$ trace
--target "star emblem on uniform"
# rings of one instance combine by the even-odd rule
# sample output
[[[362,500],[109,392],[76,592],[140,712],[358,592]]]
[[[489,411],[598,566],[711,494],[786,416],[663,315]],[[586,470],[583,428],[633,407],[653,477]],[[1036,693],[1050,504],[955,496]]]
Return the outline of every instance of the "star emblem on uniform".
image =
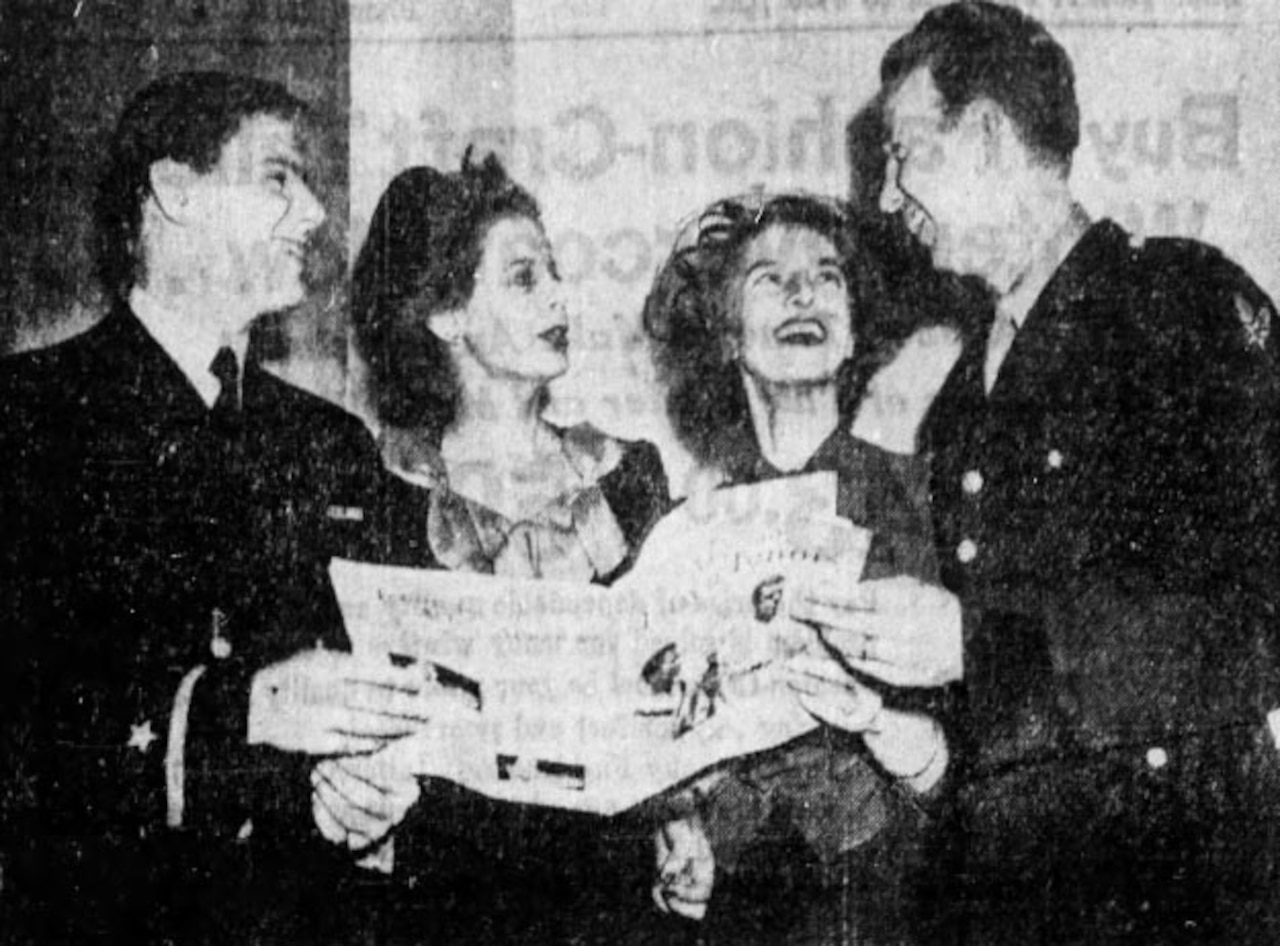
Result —
[[[136,749],[145,754],[159,737],[154,731],[150,719],[140,724],[130,725],[130,735],[127,744],[127,748]]]

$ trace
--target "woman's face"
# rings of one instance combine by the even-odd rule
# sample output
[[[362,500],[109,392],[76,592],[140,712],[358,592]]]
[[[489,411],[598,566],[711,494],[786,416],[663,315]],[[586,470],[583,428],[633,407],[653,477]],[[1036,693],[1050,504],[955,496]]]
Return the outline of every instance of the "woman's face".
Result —
[[[834,381],[841,365],[852,356],[854,347],[848,290],[840,260],[831,239],[800,225],[772,225],[755,236],[745,246],[739,268],[740,290],[738,356],[745,369],[761,380],[776,384],[815,384]]]
[[[568,369],[568,323],[559,278],[549,244],[541,227],[529,217],[509,217],[493,222],[485,236],[471,300],[458,314],[460,340],[474,359],[491,375],[528,380],[551,380]]]

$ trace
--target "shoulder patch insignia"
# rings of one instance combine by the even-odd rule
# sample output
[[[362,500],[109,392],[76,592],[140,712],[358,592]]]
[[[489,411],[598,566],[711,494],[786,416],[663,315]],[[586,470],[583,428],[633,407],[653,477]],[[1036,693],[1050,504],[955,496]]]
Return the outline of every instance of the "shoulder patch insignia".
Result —
[[[1273,314],[1269,306],[1264,304],[1256,308],[1240,294],[1236,293],[1233,297],[1237,314],[1245,331],[1245,336],[1248,343],[1260,349],[1266,349],[1272,326]]]

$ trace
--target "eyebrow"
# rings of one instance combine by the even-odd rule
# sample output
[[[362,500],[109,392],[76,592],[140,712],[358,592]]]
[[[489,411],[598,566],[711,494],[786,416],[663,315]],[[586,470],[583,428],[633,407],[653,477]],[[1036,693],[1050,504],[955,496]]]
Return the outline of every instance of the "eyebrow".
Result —
[[[305,177],[307,172],[306,167],[301,160],[296,157],[273,155],[263,159],[262,164],[266,167],[276,167],[283,168],[292,172],[300,177]]]

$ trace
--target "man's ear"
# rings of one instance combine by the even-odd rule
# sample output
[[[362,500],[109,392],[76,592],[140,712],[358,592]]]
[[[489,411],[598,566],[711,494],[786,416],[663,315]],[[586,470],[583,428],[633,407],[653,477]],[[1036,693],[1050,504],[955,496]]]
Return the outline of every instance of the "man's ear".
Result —
[[[429,331],[448,346],[461,341],[463,332],[462,313],[457,309],[451,309],[433,313],[427,317],[426,323]]]
[[[978,98],[967,106],[964,119],[974,134],[979,136],[984,170],[1000,172],[1008,170],[1014,157],[1012,146],[1016,143],[1012,136],[1013,126],[1003,109],[989,98]]]
[[[188,165],[168,158],[154,162],[151,166],[149,172],[151,194],[163,216],[177,223],[184,223],[194,211],[192,205],[193,187],[198,176],[197,172]]]

